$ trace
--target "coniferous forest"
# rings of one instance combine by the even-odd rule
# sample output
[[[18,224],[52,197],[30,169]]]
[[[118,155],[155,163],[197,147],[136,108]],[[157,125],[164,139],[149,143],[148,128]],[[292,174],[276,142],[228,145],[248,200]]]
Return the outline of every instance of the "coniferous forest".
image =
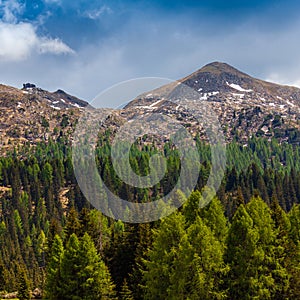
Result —
[[[31,299],[33,291],[38,290],[42,299],[217,299],[300,299],[300,146],[280,143],[275,138],[270,142],[262,138],[250,138],[246,146],[234,141],[227,145],[227,167],[221,186],[213,200],[205,208],[200,208],[201,193],[210,171],[210,147],[196,137],[201,160],[201,169],[197,185],[184,204],[177,212],[158,221],[142,224],[131,224],[106,217],[88,203],[77,184],[72,167],[71,149],[66,141],[62,139],[41,143],[35,147],[20,147],[0,158],[0,290],[2,294],[18,291],[18,299]],[[113,192],[130,201],[147,202],[169,192],[176,180],[180,164],[176,150],[167,143],[160,149],[153,144],[134,144],[131,149],[131,166],[138,175],[148,174],[150,156],[161,151],[166,156],[169,175],[152,189],[131,189],[118,179],[109,158],[110,149],[109,132],[100,139],[97,151],[99,173]],[[176,195],[181,199],[185,197],[179,189]],[[103,194],[103,202],[107,200]]]

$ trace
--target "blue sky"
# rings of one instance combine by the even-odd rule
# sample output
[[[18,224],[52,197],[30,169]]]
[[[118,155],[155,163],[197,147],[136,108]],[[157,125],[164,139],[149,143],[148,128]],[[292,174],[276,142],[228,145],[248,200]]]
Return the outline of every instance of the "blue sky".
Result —
[[[226,62],[254,76],[282,83],[300,85],[300,6],[299,1],[266,0],[256,1],[219,1],[215,0],[205,1],[156,1],[126,1],[40,0],[27,1],[7,0],[0,0],[0,82],[19,87],[25,82],[32,82],[45,89],[54,90],[60,88],[87,100],[91,100],[104,89],[120,81],[143,76],[154,76],[178,79],[194,71],[213,60]]]

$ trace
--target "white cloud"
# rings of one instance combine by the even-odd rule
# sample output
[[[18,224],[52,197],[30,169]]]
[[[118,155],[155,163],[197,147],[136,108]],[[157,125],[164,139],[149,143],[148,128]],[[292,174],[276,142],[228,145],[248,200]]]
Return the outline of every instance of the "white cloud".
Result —
[[[0,0],[0,11],[2,12],[3,16],[2,20],[5,22],[10,23],[15,23],[17,22],[17,18],[16,16],[22,12],[24,8],[24,4],[23,4],[16,0],[3,0],[5,1]]]
[[[33,26],[27,23],[11,24],[0,22],[0,38],[1,42],[0,49],[0,59],[2,60],[15,61],[22,60],[28,57],[34,48],[38,40]]]
[[[31,54],[38,53],[44,54],[49,53],[57,55],[62,54],[70,54],[75,52],[71,48],[58,39],[54,39],[37,36],[36,29],[32,24],[28,23],[9,24],[9,23],[0,22],[0,60],[5,61],[20,61],[28,58]]]
[[[39,48],[39,52],[42,53],[52,53],[57,55],[62,54],[74,54],[75,52],[68,46],[60,40],[56,38],[57,39],[52,39],[42,38],[40,39]]]
[[[103,14],[108,13],[106,14],[111,14],[113,12],[111,8],[105,5],[104,4],[101,8],[87,11],[86,12],[85,11],[83,15],[88,18],[94,20],[99,19]]]

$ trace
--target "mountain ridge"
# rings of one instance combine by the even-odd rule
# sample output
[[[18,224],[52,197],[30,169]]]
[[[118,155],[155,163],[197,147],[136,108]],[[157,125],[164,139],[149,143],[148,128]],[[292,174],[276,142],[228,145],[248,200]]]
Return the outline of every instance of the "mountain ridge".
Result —
[[[129,120],[139,115],[146,115],[150,113],[156,113],[165,114],[176,119],[188,128],[193,135],[200,133],[201,137],[205,139],[203,124],[198,123],[189,112],[179,105],[178,98],[182,97],[180,87],[184,85],[198,95],[193,105],[195,110],[202,100],[207,102],[214,111],[224,132],[226,141],[237,140],[244,143],[252,136],[260,136],[268,139],[277,138],[282,142],[300,143],[300,88],[282,85],[265,81],[252,77],[225,63],[213,62],[185,77],[172,83],[151,91],[147,91],[130,102],[122,109],[114,111],[114,121],[107,125],[117,128]],[[68,94],[61,89],[54,92],[49,92],[37,87],[33,84],[27,83],[20,89],[0,84],[0,116],[4,121],[0,127],[1,139],[0,143],[3,149],[10,148],[21,143],[27,143],[34,144],[40,141],[46,141],[50,138],[56,139],[62,136],[72,137],[71,136],[81,112],[88,103]]]

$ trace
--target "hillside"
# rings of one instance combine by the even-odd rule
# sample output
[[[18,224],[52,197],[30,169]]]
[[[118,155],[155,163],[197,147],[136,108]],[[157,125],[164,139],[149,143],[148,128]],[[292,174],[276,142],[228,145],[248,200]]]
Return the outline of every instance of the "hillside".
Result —
[[[202,131],[202,124],[198,124],[182,107],[175,105],[185,96],[180,94],[182,89],[182,85],[186,86],[185,90],[189,88],[198,92],[199,96],[194,105],[201,105],[201,101],[206,101],[216,113],[224,131],[226,137],[228,141],[236,138],[241,141],[247,141],[250,136],[261,136],[269,139],[275,137],[282,141],[288,141],[292,143],[300,143],[299,127],[300,105],[300,89],[295,87],[279,85],[254,78],[246,74],[241,72],[229,65],[224,63],[215,62],[205,66],[192,74],[177,81],[183,85],[177,83],[168,85],[156,90],[148,92],[138,97],[127,105],[125,109],[129,116],[136,114],[144,114],[148,112],[156,112],[165,113],[173,115],[182,122],[191,125],[193,132]]]
[[[2,151],[25,143],[34,144],[41,141],[47,141],[50,136],[55,139],[59,136],[68,134],[71,126],[75,121],[79,115],[80,110],[88,104],[86,102],[68,94],[61,90],[52,93],[36,87],[35,85],[27,83],[23,85],[23,89],[18,89],[10,86],[0,85],[0,116],[1,120],[0,129],[1,136],[0,141]]]

